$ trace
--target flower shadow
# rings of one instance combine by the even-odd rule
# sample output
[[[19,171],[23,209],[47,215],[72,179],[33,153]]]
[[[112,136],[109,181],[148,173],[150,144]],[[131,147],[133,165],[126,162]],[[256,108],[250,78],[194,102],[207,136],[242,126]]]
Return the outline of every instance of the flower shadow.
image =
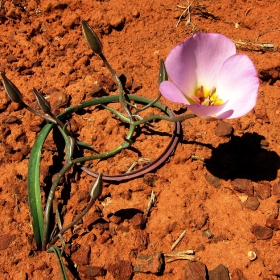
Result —
[[[256,182],[261,180],[272,181],[277,177],[277,172],[280,167],[280,158],[276,152],[267,150],[263,147],[266,145],[265,137],[256,133],[245,133],[242,137],[232,135],[230,142],[221,144],[216,148],[212,150],[212,154],[210,158],[205,160],[205,165],[208,171],[213,175],[221,179],[232,180],[239,178],[249,179]]]

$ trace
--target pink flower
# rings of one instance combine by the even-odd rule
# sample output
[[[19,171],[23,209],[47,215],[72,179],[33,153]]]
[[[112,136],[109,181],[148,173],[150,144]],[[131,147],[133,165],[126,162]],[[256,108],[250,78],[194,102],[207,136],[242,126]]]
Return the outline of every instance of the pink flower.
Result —
[[[257,72],[252,62],[247,55],[240,54],[236,54],[236,48],[234,43],[224,35],[211,33],[198,33],[173,48],[167,57],[165,64],[167,72],[172,81],[165,81],[160,84],[160,90],[163,96],[171,101],[181,103],[187,106],[196,115],[206,119],[230,119],[239,117],[245,115],[255,106],[258,94],[259,80],[257,76]]]

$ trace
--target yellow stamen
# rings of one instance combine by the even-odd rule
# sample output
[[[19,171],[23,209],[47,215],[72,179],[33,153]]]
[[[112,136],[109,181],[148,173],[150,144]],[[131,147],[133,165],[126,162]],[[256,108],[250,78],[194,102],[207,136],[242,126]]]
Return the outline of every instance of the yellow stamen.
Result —
[[[194,104],[200,104],[206,106],[211,106],[220,105],[224,103],[224,102],[221,98],[220,100],[216,92],[216,88],[214,86],[211,90],[205,89],[204,90],[203,86],[200,86],[196,91],[194,94],[189,97],[187,97],[187,99],[191,105]]]

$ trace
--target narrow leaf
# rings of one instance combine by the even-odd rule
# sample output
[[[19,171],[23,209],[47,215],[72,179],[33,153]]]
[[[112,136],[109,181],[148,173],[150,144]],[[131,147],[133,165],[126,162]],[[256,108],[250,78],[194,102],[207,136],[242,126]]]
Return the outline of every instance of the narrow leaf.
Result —
[[[158,78],[158,83],[159,85],[164,81],[168,80],[168,75],[165,67],[165,63],[164,63],[163,59],[160,59],[160,66]]]

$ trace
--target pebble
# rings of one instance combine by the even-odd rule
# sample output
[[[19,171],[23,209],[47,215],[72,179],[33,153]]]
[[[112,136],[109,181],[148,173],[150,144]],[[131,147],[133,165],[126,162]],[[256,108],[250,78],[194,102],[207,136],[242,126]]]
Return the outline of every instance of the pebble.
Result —
[[[204,176],[207,182],[212,185],[216,188],[219,188],[221,185],[220,179],[217,177],[211,175],[205,174],[205,176]]]
[[[208,279],[207,274],[207,270],[206,265],[200,262],[188,262],[185,268],[185,275],[184,280],[204,280]]]
[[[130,221],[130,222],[134,229],[144,229],[147,221],[146,216],[143,215],[145,214],[139,213],[138,213],[132,217]]]
[[[243,179],[239,179],[239,178],[232,181],[232,185],[234,189],[235,190],[241,193],[245,193],[249,196],[253,196],[253,186],[251,180]]]
[[[248,280],[244,275],[242,271],[238,268],[234,269],[231,273],[231,280]]]
[[[271,195],[271,186],[269,184],[265,183],[263,184],[258,184],[255,188],[256,193],[259,198],[263,200],[264,200],[270,197]]]
[[[90,254],[91,250],[90,246],[81,246],[78,250],[73,253],[72,253],[71,257],[74,263],[78,265],[88,265],[90,260]]]
[[[11,160],[12,158],[12,161],[16,162],[20,162],[23,158],[23,154],[20,152],[15,152],[17,153],[13,154]]]
[[[251,228],[251,232],[260,240],[264,240],[271,239],[273,235],[273,233],[272,229],[258,225],[259,224],[254,224]]]
[[[248,198],[243,204],[247,209],[254,210],[254,211],[257,210],[260,204],[259,200],[255,197],[248,197]]]
[[[114,28],[118,30],[123,28],[125,23],[125,17],[120,15],[121,16],[113,16],[110,20],[110,25]]]
[[[280,230],[280,220],[272,219],[267,219],[266,222],[265,226],[274,230]]]
[[[232,125],[231,125],[228,123],[222,121],[218,121],[217,124],[215,132],[215,135],[221,137],[229,137],[232,133],[233,129]]]
[[[208,271],[209,279],[210,280],[230,280],[229,272],[228,269],[224,266],[225,265],[219,264],[216,268],[210,271]]]
[[[131,262],[123,260],[113,264],[109,264],[107,269],[113,276],[116,280],[131,280],[133,275],[133,267],[131,263]]]
[[[152,254],[143,254],[139,255],[136,261],[134,268],[134,272],[158,274],[162,272],[164,267],[164,258],[163,253],[159,252],[160,253]]]
[[[79,269],[79,273],[81,273],[85,275],[85,276],[89,276],[93,277],[98,276],[105,276],[106,274],[106,270],[104,268],[96,266],[85,265],[83,266],[79,266],[78,271]]]
[[[101,237],[99,239],[100,244],[104,244],[105,243],[109,240],[110,240],[112,236],[111,236],[110,232],[106,231],[101,235]]]

